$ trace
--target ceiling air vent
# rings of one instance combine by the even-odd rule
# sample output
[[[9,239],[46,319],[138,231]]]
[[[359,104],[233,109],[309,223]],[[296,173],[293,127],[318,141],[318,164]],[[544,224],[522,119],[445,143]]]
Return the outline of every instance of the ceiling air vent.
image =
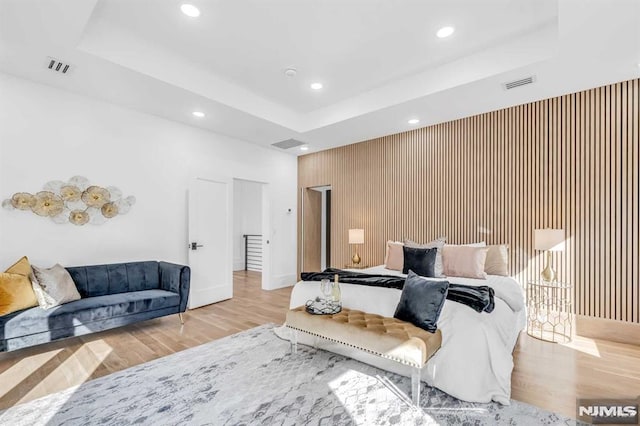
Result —
[[[305,143],[294,139],[290,139],[275,143],[272,144],[272,146],[285,150],[303,145],[305,145]]]
[[[56,59],[51,57],[47,57],[47,61],[46,66],[49,70],[63,74],[67,74],[70,70],[71,69],[71,65],[67,63],[64,63]]]
[[[504,83],[504,86],[506,90],[514,89],[515,88],[530,84],[535,82],[535,76],[530,76],[528,77],[513,81]]]

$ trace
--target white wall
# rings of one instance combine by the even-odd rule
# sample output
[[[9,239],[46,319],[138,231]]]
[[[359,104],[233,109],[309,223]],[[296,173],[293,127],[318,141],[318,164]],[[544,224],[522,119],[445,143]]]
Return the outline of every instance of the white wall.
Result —
[[[236,179],[234,182],[234,230],[233,234],[234,256],[234,270],[244,270],[244,240],[243,235],[247,234],[262,235],[262,190],[263,184],[255,182]]]
[[[271,251],[269,289],[295,283],[297,162],[295,157],[216,134],[0,73],[0,198],[4,199],[19,191],[36,192],[49,180],[65,180],[74,175],[84,175],[96,184],[117,186],[127,195],[136,195],[137,203],[128,215],[117,217],[100,226],[59,225],[28,212],[0,210],[0,268],[8,266],[22,255],[28,255],[33,264],[47,266],[57,262],[71,266],[153,259],[187,264],[187,186],[192,177],[223,176],[267,182],[269,212],[272,232],[269,236]]]

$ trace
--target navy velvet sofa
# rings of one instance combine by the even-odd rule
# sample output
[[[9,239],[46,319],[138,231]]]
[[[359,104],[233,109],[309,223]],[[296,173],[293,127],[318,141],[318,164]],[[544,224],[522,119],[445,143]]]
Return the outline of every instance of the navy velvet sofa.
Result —
[[[0,351],[9,351],[70,337],[92,333],[158,317],[186,312],[190,281],[190,267],[164,262],[148,261],[139,262],[66,268],[74,281],[82,299],[46,310],[36,307],[24,310],[0,317]]]

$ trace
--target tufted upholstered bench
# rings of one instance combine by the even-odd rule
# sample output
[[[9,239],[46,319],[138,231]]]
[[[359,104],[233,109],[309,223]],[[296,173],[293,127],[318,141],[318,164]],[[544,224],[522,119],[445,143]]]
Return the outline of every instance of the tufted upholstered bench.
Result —
[[[293,330],[291,343],[293,352],[297,353],[297,332],[301,332],[359,349],[370,353],[411,367],[412,391],[412,398],[414,405],[419,406],[421,370],[429,359],[440,347],[442,340],[440,329],[432,333],[406,322],[397,319],[345,308],[340,313],[332,315],[313,315],[306,312],[305,307],[301,306],[287,312],[286,323],[287,327]]]

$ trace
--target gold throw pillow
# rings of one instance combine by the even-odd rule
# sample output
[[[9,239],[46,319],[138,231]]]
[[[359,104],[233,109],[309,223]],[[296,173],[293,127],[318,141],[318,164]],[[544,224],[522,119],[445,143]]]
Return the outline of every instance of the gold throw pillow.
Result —
[[[0,273],[0,317],[14,312],[32,307],[37,306],[38,302],[35,295],[30,278],[31,268],[27,257],[23,257],[3,273]]]

